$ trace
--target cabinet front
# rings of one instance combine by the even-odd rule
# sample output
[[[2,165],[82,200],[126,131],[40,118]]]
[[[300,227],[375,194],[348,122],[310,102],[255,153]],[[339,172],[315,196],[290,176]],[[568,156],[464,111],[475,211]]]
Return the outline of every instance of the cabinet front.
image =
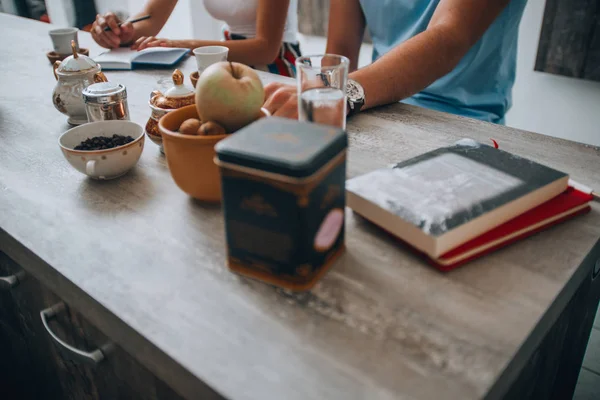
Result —
[[[0,399],[13,400],[107,400],[134,399],[144,400],[181,399],[169,387],[108,338],[78,312],[24,271],[4,253],[0,253]]]

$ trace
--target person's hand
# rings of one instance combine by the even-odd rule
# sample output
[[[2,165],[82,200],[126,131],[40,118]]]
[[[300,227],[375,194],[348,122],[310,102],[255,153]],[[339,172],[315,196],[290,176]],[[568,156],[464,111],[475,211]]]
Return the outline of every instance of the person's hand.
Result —
[[[131,42],[134,35],[134,30],[133,26],[130,22],[126,22],[119,26],[120,20],[114,13],[109,12],[103,15],[98,14],[92,26],[91,33],[94,40],[101,46],[107,48],[114,48],[118,47],[122,44]],[[107,27],[111,28],[108,32],[103,30]]]
[[[147,37],[142,35],[131,47],[131,49],[138,50],[142,50],[146,48],[155,47],[177,47],[174,41],[167,39],[163,39],[152,36]]]
[[[272,82],[265,86],[265,102],[263,107],[269,111],[271,115],[293,119],[298,119],[298,104],[297,87],[292,85],[288,85],[276,82]]]

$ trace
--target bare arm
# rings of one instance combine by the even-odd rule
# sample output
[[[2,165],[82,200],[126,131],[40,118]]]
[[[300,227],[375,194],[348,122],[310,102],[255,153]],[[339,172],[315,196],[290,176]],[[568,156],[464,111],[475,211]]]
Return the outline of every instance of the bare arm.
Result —
[[[350,71],[355,71],[358,67],[358,60],[365,29],[365,18],[358,0],[330,0],[330,9],[326,53],[346,56],[350,61]]]
[[[146,15],[151,15],[150,19],[138,22],[134,25],[130,23],[125,23],[119,27],[120,20],[111,12],[101,15],[97,15],[96,20],[93,24],[91,32],[94,39],[97,43],[104,47],[113,48],[132,43],[143,36],[150,36],[158,34],[165,24],[177,3],[177,0],[148,0],[142,10],[130,19]],[[110,31],[105,32],[104,27],[111,27]]]
[[[148,0],[142,10],[130,19],[146,15],[151,15],[150,19],[139,22],[134,25],[134,34],[132,40],[133,42],[143,36],[157,35],[164,26],[172,13],[178,1],[176,0]]]
[[[481,37],[509,2],[511,0],[441,0],[426,30],[401,44],[369,66],[351,73],[350,77],[360,83],[365,89],[365,109],[379,105],[396,102],[419,92],[436,80],[450,72]],[[265,107],[274,115],[297,118],[297,97],[294,87],[277,84],[270,84],[265,88],[266,98]],[[358,34],[350,35],[341,27],[334,27],[333,37],[328,40],[328,50],[346,55],[353,60],[358,54],[356,38]],[[357,14],[355,10],[359,3],[358,0],[332,0],[331,6],[339,7],[336,12],[347,17]],[[358,26],[359,30],[364,30],[364,23]],[[358,23],[356,17],[352,23]]]
[[[439,78],[452,71],[462,58],[481,37],[509,2],[511,0],[441,0],[426,30],[396,47],[372,64],[351,74],[351,78],[357,81],[364,87],[366,100],[365,108],[395,102],[410,96],[422,90]],[[387,79],[380,79],[383,75]]]
[[[159,39],[152,37],[142,38],[132,47],[140,49],[147,47],[165,46],[170,47],[181,47],[193,49],[197,47],[216,45],[229,47],[229,60],[251,65],[262,65],[271,63],[276,58],[281,46],[289,5],[289,0],[259,0],[257,12],[257,30],[255,38],[243,40],[214,41],[198,40],[177,40]]]

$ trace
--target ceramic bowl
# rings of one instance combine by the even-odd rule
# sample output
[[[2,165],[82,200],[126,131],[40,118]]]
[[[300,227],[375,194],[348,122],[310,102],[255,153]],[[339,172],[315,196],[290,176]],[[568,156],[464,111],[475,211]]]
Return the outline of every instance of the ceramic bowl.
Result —
[[[123,175],[136,165],[142,153],[145,138],[143,128],[134,122],[121,120],[95,122],[84,124],[66,131],[59,139],[59,145],[65,158],[75,169],[91,178],[104,180],[116,178]],[[122,146],[110,149],[89,151],[73,150],[76,146],[86,139],[98,136],[110,137],[114,134],[133,137],[134,141]]]
[[[162,142],[170,172],[175,182],[181,190],[196,199],[208,202],[219,202],[221,198],[221,187],[219,170],[213,160],[216,154],[214,148],[215,144],[228,135],[200,136],[185,135],[177,132],[181,124],[189,118],[198,118],[197,110],[195,105],[190,105],[170,112],[159,120],[159,130],[162,135]]]
[[[192,197],[202,201],[211,202],[219,202],[221,198],[221,184],[219,168],[214,162],[216,154],[214,148],[217,143],[229,135],[199,136],[185,135],[177,132],[182,122],[190,118],[198,118],[196,105],[190,105],[170,112],[160,119],[158,124],[169,169],[174,180],[180,189]],[[269,116],[268,111],[262,108],[262,117]]]

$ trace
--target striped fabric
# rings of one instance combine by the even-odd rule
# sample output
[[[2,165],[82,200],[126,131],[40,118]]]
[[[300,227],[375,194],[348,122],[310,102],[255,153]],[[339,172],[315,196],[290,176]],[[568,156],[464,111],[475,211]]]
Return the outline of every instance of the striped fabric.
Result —
[[[252,66],[252,68],[263,71],[269,72],[280,75],[295,78],[296,74],[295,62],[297,58],[301,57],[301,54],[299,44],[284,42],[283,43],[278,55],[274,61],[268,65],[256,66]],[[226,40],[245,40],[247,37],[237,34],[233,34],[224,29],[223,33]]]

